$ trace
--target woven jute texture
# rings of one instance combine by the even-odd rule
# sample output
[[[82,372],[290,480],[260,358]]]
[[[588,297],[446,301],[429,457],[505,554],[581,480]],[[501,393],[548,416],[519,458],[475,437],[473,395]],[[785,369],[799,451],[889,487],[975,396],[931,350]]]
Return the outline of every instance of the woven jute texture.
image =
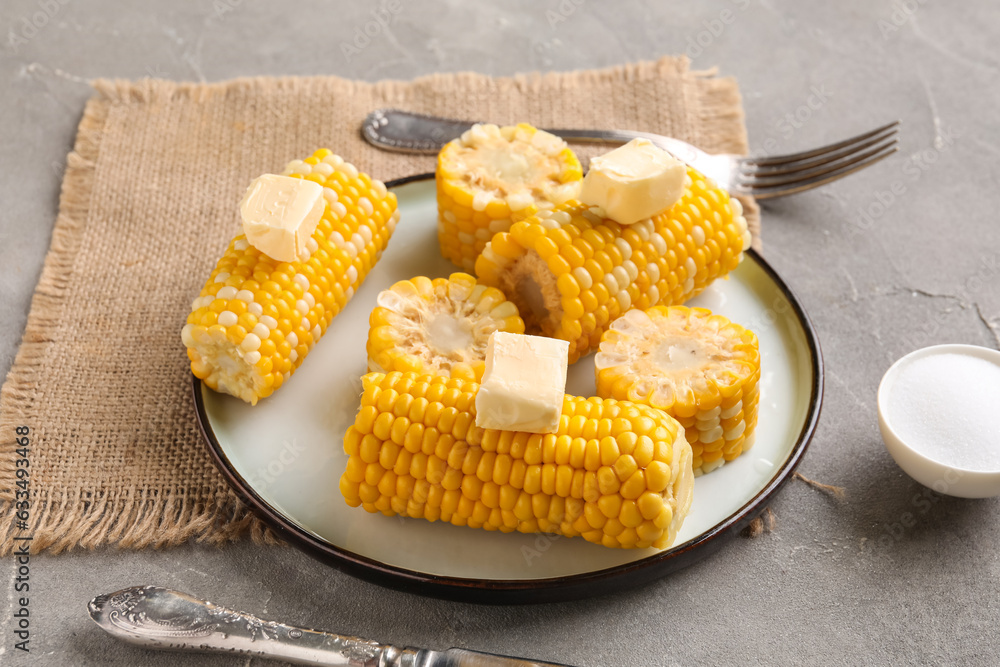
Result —
[[[52,243],[33,300],[24,339],[0,395],[0,554],[11,553],[18,535],[32,535],[32,552],[112,545],[127,548],[162,547],[192,540],[218,544],[246,535],[266,543],[276,539],[242,505],[213,466],[201,439],[192,403],[189,366],[179,334],[192,301],[238,226],[237,204],[251,179],[327,146],[381,180],[433,170],[434,157],[381,153],[359,137],[359,124],[371,109],[390,106],[451,117],[563,127],[640,129],[682,138],[710,152],[745,152],[747,148],[741,101],[735,80],[690,70],[686,58],[666,58],[612,69],[493,78],[469,73],[435,75],[408,82],[385,81],[373,84],[334,78],[258,78],[203,85],[156,81],[96,81],[68,161]],[[30,428],[30,506],[26,533],[16,523],[16,427]],[[753,230],[758,230],[757,208],[747,207]],[[591,156],[600,148],[580,146],[581,155]]]

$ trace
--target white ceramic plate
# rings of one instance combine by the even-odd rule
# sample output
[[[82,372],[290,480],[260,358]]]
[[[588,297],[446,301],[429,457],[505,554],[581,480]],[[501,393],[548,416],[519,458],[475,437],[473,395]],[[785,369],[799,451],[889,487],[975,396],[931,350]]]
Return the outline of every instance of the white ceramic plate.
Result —
[[[380,262],[304,363],[282,389],[255,407],[195,384],[195,400],[212,456],[230,483],[280,535],[326,561],[378,582],[440,596],[487,601],[536,601],[585,596],[643,583],[688,564],[711,552],[750,521],[794,470],[808,443],[819,414],[822,392],[822,363],[817,340],[805,314],[785,285],[756,253],[751,252],[728,280],[718,280],[690,304],[706,307],[748,327],[759,335],[762,361],[760,413],[755,447],[738,459],[696,480],[693,505],[673,548],[664,551],[608,549],[582,540],[540,535],[504,534],[412,519],[390,518],[347,506],[337,487],[347,459],[342,447],[342,435],[352,423],[361,391],[360,376],[365,372],[368,319],[378,293],[395,282],[418,275],[446,276],[456,269],[439,255],[437,240],[434,178],[423,175],[391,184],[399,199],[401,220]],[[595,394],[592,354],[570,368],[567,392],[585,396]]]

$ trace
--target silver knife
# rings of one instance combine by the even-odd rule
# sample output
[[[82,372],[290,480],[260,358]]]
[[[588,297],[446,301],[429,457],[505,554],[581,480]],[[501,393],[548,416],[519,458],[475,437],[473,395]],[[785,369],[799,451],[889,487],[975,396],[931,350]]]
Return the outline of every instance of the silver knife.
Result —
[[[444,651],[413,648],[401,648],[368,640],[263,620],[244,612],[225,608],[180,592],[153,586],[139,586],[96,597],[87,605],[90,616],[99,626],[114,637],[146,648],[240,654],[306,665],[321,665],[329,667],[569,667],[563,665],[452,648]]]

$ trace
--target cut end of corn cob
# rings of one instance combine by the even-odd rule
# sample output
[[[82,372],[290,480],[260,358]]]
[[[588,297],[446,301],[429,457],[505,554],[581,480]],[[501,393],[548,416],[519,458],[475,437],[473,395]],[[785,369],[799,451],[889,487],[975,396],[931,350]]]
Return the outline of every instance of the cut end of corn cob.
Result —
[[[705,309],[674,306],[630,311],[615,321],[604,335],[595,362],[598,395],[603,397],[636,402],[663,410],[680,422],[693,449],[693,466],[696,475],[708,472],[734,459],[753,445],[759,399],[760,358],[757,337],[753,332]]]
[[[364,391],[355,423],[348,429],[343,443],[349,459],[339,487],[348,505],[391,516],[400,515],[489,530],[554,533],[578,537],[610,547],[665,548],[672,543],[689,509],[693,485],[690,447],[678,422],[659,410],[613,399],[565,397],[558,433],[547,435],[484,429],[475,426],[475,398],[479,385],[469,381],[408,373],[370,374],[363,378]]]
[[[473,276],[463,273],[455,273],[447,278],[430,279],[422,276],[399,282],[379,294],[376,308],[371,312],[369,336],[367,345],[369,370],[381,372],[400,371],[419,372],[478,381],[482,378],[489,336],[496,331],[523,334],[524,326],[517,309],[499,290],[479,284]]]
[[[626,227],[600,216],[580,202],[572,201],[513,224],[509,232],[495,235],[476,261],[476,272],[482,282],[499,288],[517,305],[527,331],[570,341],[570,363],[598,346],[601,335],[615,318],[632,308],[644,309],[657,304],[679,304],[698,294],[716,278],[736,269],[751,239],[740,203],[695,170],[688,169],[689,182],[680,201],[667,211]]]
[[[274,392],[295,371],[338,312],[345,306],[382,253],[398,219],[395,196],[380,181],[374,180],[325,148],[305,160],[291,162],[282,175],[313,181],[322,187],[326,203],[322,217],[305,245],[305,252],[294,262],[280,262],[255,249],[242,233],[233,240],[195,301],[181,334],[194,374],[214,390],[228,393],[252,404]]]
[[[473,272],[475,260],[494,233],[508,230],[512,222],[576,197],[582,180],[582,166],[564,140],[524,123],[514,126],[500,127],[490,124],[476,125],[441,150],[437,160],[436,178],[439,213],[438,234],[442,255],[468,272]]]

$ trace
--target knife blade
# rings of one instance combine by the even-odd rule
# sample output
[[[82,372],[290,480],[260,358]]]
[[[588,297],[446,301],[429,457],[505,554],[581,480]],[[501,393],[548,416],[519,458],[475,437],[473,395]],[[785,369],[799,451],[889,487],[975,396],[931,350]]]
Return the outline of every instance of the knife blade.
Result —
[[[155,586],[136,586],[96,597],[88,603],[89,614],[98,626],[118,639],[147,648],[189,651],[235,653],[305,665],[320,665],[330,667],[570,667],[560,664],[491,654],[456,648],[441,651],[419,648],[404,648],[363,639],[261,619],[253,615],[214,604],[183,593]]]

